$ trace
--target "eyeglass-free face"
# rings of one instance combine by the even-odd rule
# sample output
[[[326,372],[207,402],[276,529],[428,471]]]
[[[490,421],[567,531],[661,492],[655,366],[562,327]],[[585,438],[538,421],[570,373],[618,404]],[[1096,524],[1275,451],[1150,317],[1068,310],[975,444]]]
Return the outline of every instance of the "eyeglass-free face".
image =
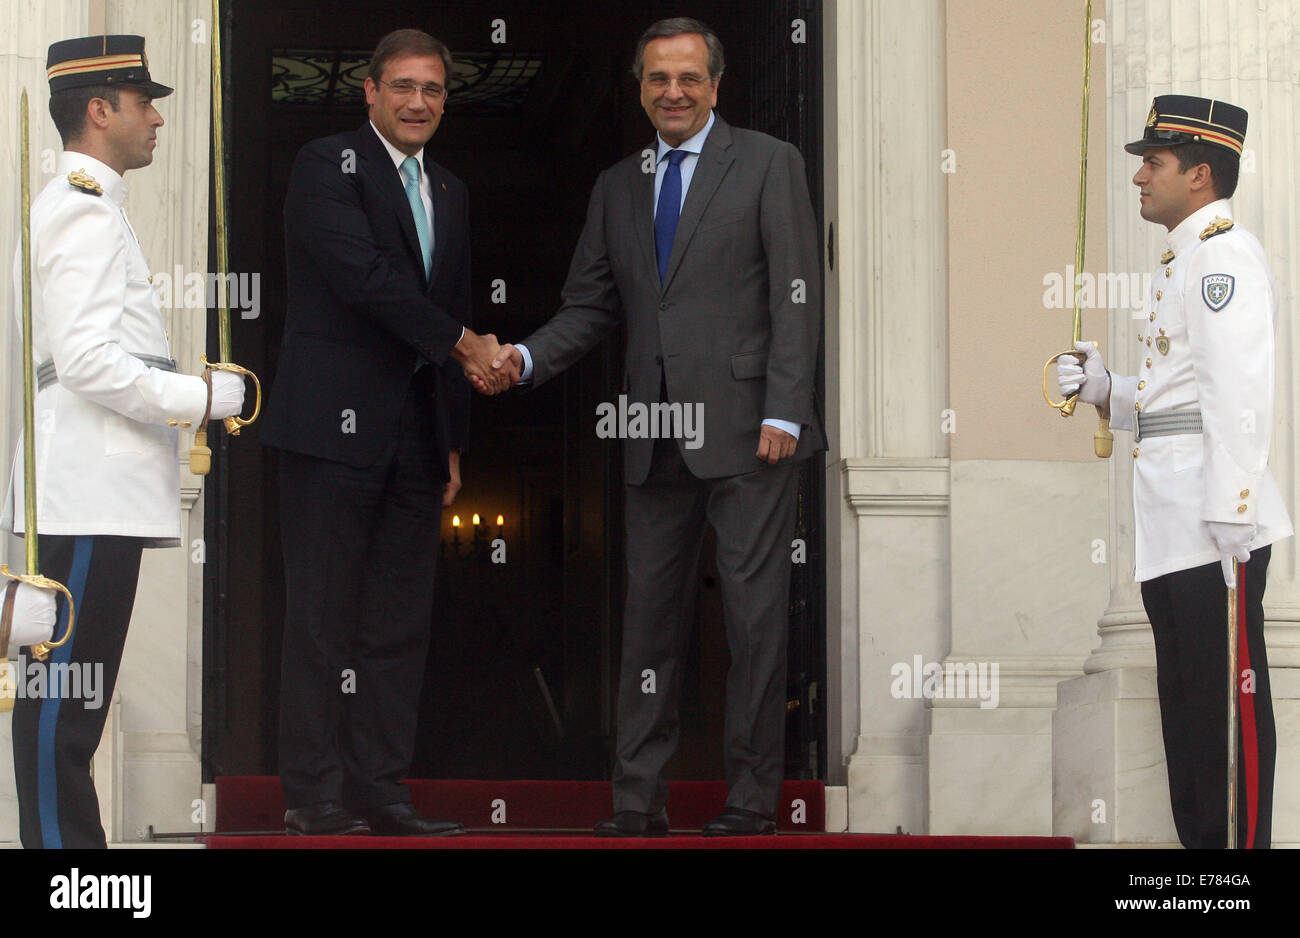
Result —
[[[710,79],[708,68],[708,49],[703,37],[696,33],[653,39],[646,45],[643,56],[640,101],[649,118],[665,142],[675,148],[702,129],[707,122],[711,109],[716,106],[718,81]]]

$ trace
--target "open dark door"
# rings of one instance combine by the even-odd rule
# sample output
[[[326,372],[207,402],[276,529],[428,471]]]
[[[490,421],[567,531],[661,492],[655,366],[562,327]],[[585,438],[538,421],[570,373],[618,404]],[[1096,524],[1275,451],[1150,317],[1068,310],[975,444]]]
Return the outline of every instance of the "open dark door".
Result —
[[[282,203],[292,159],[303,142],[365,122],[361,84],[374,42],[394,27],[421,27],[448,43],[458,61],[445,118],[429,146],[470,189],[475,327],[507,339],[520,339],[552,315],[598,172],[653,138],[629,69],[636,38],[664,9],[650,0],[584,6],[568,13],[524,0],[467,1],[448,6],[398,2],[366,7],[339,0],[232,1],[224,6],[232,270],[261,272],[263,316],[235,323],[235,355],[273,389],[285,300]],[[623,594],[621,461],[618,444],[595,435],[596,404],[616,398],[623,354],[620,335],[536,393],[475,401],[463,492],[443,518],[437,608],[412,775],[450,778],[607,778],[610,769]],[[224,449],[205,494],[210,548],[205,595],[204,776],[275,774],[283,595],[277,459],[249,429],[238,445]],[[729,59],[718,108],[730,120],[793,141],[803,150],[820,214],[820,5],[786,0],[700,0],[691,12],[720,31]],[[788,776],[820,777],[825,729],[817,698],[825,673],[823,502],[820,458],[809,464],[799,492],[799,535],[807,544],[807,562],[795,566],[791,611]],[[721,778],[722,679],[728,666],[719,593],[707,557],[701,569],[696,633],[683,702],[681,747],[669,772],[678,778]],[[791,43],[791,19],[807,19],[806,44]],[[500,535],[507,545],[506,563],[492,563],[491,542]],[[505,22],[508,42],[494,44],[491,22]]]

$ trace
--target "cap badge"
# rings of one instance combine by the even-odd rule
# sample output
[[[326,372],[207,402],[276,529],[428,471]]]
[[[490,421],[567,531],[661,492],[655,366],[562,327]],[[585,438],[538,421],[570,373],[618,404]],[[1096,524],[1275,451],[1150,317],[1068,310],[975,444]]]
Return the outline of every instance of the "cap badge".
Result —
[[[1156,125],[1159,116],[1154,100],[1146,123],[1146,127],[1152,127]]]

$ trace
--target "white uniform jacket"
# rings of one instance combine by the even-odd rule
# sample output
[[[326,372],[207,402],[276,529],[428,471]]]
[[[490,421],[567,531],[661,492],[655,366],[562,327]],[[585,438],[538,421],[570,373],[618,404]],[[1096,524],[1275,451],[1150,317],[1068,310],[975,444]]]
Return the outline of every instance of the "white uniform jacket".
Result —
[[[148,366],[132,353],[170,359],[170,349],[145,258],[121,207],[128,188],[121,176],[98,160],[77,152],[62,153],[57,174],[33,202],[31,214],[33,349],[36,366],[52,359],[59,380],[39,392],[35,406],[38,529],[44,535],[104,534],[146,538],[151,546],[178,545],[181,536],[178,429],[167,421],[198,423],[206,411],[207,391],[202,379]],[[23,444],[19,443],[0,525],[21,535],[25,532]],[[21,243],[14,262],[15,313],[21,323]],[[100,185],[102,195],[72,185],[68,174],[80,170]],[[5,376],[7,394],[21,395],[21,371]]]
[[[1143,364],[1137,377],[1112,376],[1111,427],[1134,430],[1134,414],[1189,409],[1202,411],[1203,433],[1145,438],[1134,442],[1135,578],[1138,582],[1217,561],[1220,557],[1205,521],[1257,524],[1252,549],[1267,545],[1294,533],[1289,515],[1267,464],[1274,416],[1274,336],[1277,296],[1267,258],[1257,238],[1238,226],[1202,239],[1212,221],[1233,218],[1230,200],[1219,200],[1198,210],[1168,233],[1168,252],[1154,276],[1143,328],[1138,336]]]

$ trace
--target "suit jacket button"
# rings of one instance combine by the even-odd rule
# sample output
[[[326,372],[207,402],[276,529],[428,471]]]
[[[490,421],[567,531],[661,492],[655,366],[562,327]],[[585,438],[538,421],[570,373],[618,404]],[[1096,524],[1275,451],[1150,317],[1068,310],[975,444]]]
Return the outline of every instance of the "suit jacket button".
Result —
[[[669,305],[667,302],[662,302],[658,305],[660,310],[664,310],[668,309]]]
[[[655,361],[656,365],[662,366],[663,362],[663,359],[661,355],[655,355]]]
[[[1238,506],[1237,511],[1240,514],[1244,514],[1247,510],[1247,506],[1243,504],[1243,505]]]
[[[1240,498],[1244,499],[1248,498],[1250,493],[1249,489],[1243,489],[1240,493]]]

